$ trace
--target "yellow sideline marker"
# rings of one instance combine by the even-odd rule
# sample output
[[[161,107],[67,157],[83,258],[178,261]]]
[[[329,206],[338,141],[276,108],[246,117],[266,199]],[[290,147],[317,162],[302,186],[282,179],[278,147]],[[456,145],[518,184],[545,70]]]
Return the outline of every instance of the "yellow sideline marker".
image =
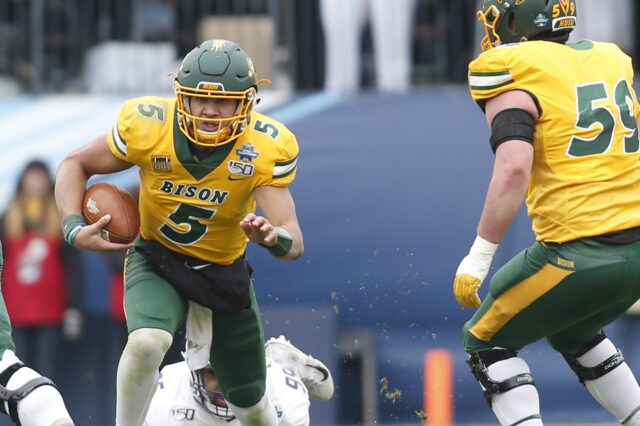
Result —
[[[451,353],[446,349],[427,350],[424,360],[424,394],[423,409],[426,416],[426,420],[424,424],[430,426],[452,426],[453,402],[453,363]]]

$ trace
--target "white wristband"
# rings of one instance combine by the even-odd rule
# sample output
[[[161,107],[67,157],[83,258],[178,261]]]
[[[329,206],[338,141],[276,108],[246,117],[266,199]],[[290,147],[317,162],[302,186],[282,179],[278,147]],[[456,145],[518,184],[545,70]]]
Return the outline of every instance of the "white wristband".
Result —
[[[484,256],[488,256],[492,259],[499,245],[500,244],[493,243],[483,238],[478,235],[475,240],[470,250],[470,254],[476,255],[480,257]]]
[[[499,245],[500,244],[493,243],[479,236],[477,236],[467,256],[462,260],[455,274],[467,274],[477,278],[482,282],[487,275],[494,255]]]

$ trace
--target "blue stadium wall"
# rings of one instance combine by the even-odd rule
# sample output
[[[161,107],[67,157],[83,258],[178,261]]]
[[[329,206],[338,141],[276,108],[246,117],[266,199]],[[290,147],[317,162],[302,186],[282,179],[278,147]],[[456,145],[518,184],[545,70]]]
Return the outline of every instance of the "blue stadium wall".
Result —
[[[484,115],[471,101],[465,88],[453,86],[394,96],[367,94],[332,102],[312,113],[289,116],[288,125],[297,134],[301,150],[297,178],[291,188],[305,237],[305,257],[295,262],[276,261],[259,247],[251,247],[248,255],[255,269],[255,287],[264,316],[266,336],[286,334],[299,346],[323,360],[332,368],[337,385],[335,398],[328,402],[311,402],[312,424],[358,423],[362,417],[360,373],[349,352],[342,347],[339,339],[349,333],[374,336],[376,385],[384,376],[392,389],[399,388],[403,397],[392,402],[375,386],[378,424],[419,423],[416,412],[422,409],[424,352],[442,347],[451,351],[454,361],[454,413],[456,423],[496,423],[466,365],[459,331],[472,312],[459,307],[452,296],[451,281],[458,263],[473,240],[493,162]],[[112,425],[116,365],[123,339],[122,325],[112,323],[107,316],[106,266],[100,255],[86,253],[88,328],[82,341],[64,344],[58,381],[79,424]],[[539,342],[521,352],[531,365],[540,394],[545,422],[602,422],[614,420],[592,400],[558,355]],[[492,271],[533,241],[528,220],[522,211],[494,260]],[[630,318],[612,325],[609,332],[634,368],[640,355],[635,320]],[[324,102],[317,96],[310,102]]]

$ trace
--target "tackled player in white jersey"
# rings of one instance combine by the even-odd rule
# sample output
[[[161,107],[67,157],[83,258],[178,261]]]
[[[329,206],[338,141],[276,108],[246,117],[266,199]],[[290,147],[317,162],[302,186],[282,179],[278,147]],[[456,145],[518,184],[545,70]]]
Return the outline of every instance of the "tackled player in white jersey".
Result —
[[[190,370],[186,361],[165,366],[161,371],[159,383],[146,417],[145,426],[167,426],[190,425],[194,426],[215,425],[239,426],[240,423],[228,406],[220,389],[214,370],[210,366],[194,371]],[[334,388],[332,376],[328,368],[321,362],[292,345],[284,336],[268,339],[265,348],[267,369],[266,392],[276,411],[279,426],[309,426],[309,396],[322,400],[328,400],[333,396]]]

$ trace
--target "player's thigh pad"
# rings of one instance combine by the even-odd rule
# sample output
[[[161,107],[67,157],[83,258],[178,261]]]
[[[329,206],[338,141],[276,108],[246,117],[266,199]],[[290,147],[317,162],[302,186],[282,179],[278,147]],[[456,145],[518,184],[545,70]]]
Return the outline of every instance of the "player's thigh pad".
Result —
[[[185,319],[188,307],[188,303],[167,280],[157,273],[142,254],[130,249],[127,255],[125,266],[125,310],[127,321],[128,333],[141,328],[158,328],[167,331],[173,335],[178,327]]]
[[[234,405],[241,407],[249,407],[258,403],[264,394],[266,383],[266,369],[262,323],[253,287],[251,287],[251,307],[235,313],[214,311],[212,317],[213,338],[212,342],[211,359],[212,365],[218,377],[221,388],[226,399]]]

